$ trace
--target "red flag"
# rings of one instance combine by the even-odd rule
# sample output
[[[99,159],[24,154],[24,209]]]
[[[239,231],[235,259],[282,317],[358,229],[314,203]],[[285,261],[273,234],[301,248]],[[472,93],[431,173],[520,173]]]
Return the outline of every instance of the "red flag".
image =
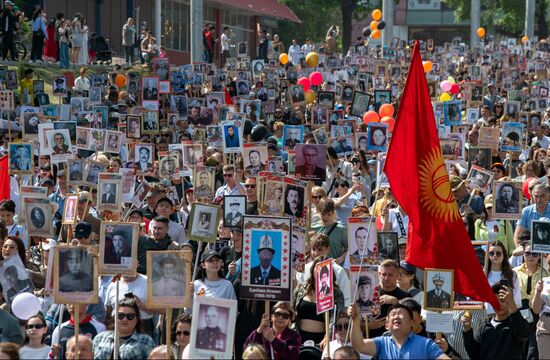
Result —
[[[0,160],[0,200],[10,199],[10,179],[9,170],[8,155],[4,155]]]
[[[234,103],[228,91],[227,92],[227,88],[224,88],[225,102],[226,105],[233,105]]]
[[[384,168],[395,197],[409,217],[409,225],[406,261],[420,268],[454,269],[454,290],[458,293],[480,301],[489,302],[496,309],[500,308],[479,263],[459,212],[458,207],[452,192],[448,175],[442,155],[431,102],[420,54],[419,43],[415,43],[412,60],[399,108],[393,133]]]

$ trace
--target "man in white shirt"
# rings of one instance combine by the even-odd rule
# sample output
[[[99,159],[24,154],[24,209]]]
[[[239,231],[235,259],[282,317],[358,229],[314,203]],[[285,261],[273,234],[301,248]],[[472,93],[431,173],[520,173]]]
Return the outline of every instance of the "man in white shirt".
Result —
[[[229,27],[225,26],[223,30],[222,34],[220,38],[221,42],[221,67],[223,68],[227,59],[231,55],[229,54],[230,42],[231,42],[230,37],[230,31]]]
[[[288,54],[293,65],[296,66],[300,64],[300,60],[303,56],[302,51],[300,45],[298,45],[296,40],[292,38],[292,44],[289,48]]]
[[[535,130],[535,137],[533,137],[531,146],[535,145],[535,143],[539,143],[541,145],[542,149],[547,149],[550,145],[550,137],[544,135],[548,129],[548,125],[547,124],[543,124],[539,126],[539,128]]]
[[[311,52],[315,50],[315,46],[308,37],[307,39],[306,37],[305,44],[301,46],[303,47],[301,49],[304,57]]]

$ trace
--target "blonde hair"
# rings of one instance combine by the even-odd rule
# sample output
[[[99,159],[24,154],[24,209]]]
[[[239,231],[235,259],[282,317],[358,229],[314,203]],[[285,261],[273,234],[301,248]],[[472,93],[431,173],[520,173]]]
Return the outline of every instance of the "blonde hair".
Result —
[[[257,359],[259,358],[267,360],[268,359],[267,354],[265,349],[262,345],[256,344],[249,344],[244,351],[242,355],[242,359],[247,359],[253,355],[255,355],[254,358]]]

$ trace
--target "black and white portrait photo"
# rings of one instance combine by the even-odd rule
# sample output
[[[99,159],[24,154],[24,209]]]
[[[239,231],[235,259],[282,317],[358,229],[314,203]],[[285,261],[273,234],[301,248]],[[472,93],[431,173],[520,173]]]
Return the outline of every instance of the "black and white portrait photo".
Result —
[[[214,196],[214,173],[210,170],[206,168],[195,168],[193,179],[194,198],[208,198],[212,199]]]
[[[251,147],[245,147],[243,150],[243,159],[245,172],[246,176],[257,176],[260,171],[265,171],[268,155],[267,146],[253,146]]]
[[[288,91],[289,91],[289,95],[290,101],[293,106],[305,104],[305,94],[304,89],[302,86],[298,85],[290,85]]]
[[[398,240],[396,232],[377,232],[378,253],[378,257],[380,262],[384,260],[389,259],[399,261]]]
[[[190,265],[192,254],[190,250],[182,251],[147,251],[147,306],[153,308],[180,308],[190,306],[190,293],[188,289],[188,285],[191,280]]]
[[[246,212],[246,196],[242,195],[226,195],[224,198],[224,205],[223,212],[224,226],[232,228],[240,228],[242,224],[243,217]]]
[[[158,166],[159,168],[159,176],[163,178],[175,178],[179,177],[179,160],[177,155],[167,155],[160,158]]]
[[[189,230],[189,239],[208,242],[215,242],[217,233],[216,231],[219,220],[220,210],[218,206],[196,203],[193,203],[191,210],[190,219],[189,219],[191,227]]]
[[[40,123],[40,115],[36,113],[32,112],[26,112],[21,114],[23,121],[23,133],[25,139],[30,139],[37,138],[38,134],[38,126]]]
[[[143,101],[158,101],[158,81],[159,81],[158,77],[143,77],[142,82],[143,80],[142,89],[142,97]]]
[[[139,231],[138,223],[110,222],[101,222],[100,239],[99,275],[109,275],[124,274],[127,276],[135,276],[137,267],[137,238]]]
[[[146,134],[154,134],[158,133],[159,129],[158,111],[152,111],[144,110],[143,113],[143,119],[141,133]]]
[[[453,302],[453,292],[452,288],[453,284],[453,270],[431,269],[425,269],[425,276],[424,280],[425,288],[425,295],[424,304],[426,309],[431,309],[436,311],[440,310],[451,309]]]
[[[118,173],[100,173],[98,177],[98,194],[97,192],[98,200],[98,209],[105,210],[114,211],[118,211],[121,205],[121,197],[122,179],[122,175]]]
[[[34,162],[33,143],[9,143],[8,149],[9,155],[10,173],[31,174],[34,170]]]
[[[376,228],[374,223],[370,221],[370,227],[367,219],[353,218],[348,219],[348,245],[350,257],[350,264],[358,265],[361,263],[361,259],[364,258],[364,264],[376,263],[374,247],[375,249],[376,242]]]
[[[70,183],[78,183],[83,181],[84,170],[85,166],[85,159],[71,159],[68,163],[67,170],[68,168],[68,179]]]
[[[58,77],[54,78],[53,83],[53,95],[62,97],[66,96],[67,88],[66,83],[66,79],[63,75],[63,77]]]
[[[99,178],[99,174],[105,171],[106,170],[106,166],[102,163],[94,161],[89,161],[88,163],[86,176],[85,181],[85,183],[89,184],[90,186],[97,187],[98,180]]]
[[[544,221],[532,221],[531,244],[531,251],[537,253],[541,253],[550,254],[550,221],[546,220]]]
[[[99,185],[102,193],[101,198],[101,203],[106,204],[114,204],[116,201],[116,197],[117,185],[113,183],[104,183]]]
[[[250,90],[248,81],[244,80],[241,80],[237,82],[237,94],[238,96],[247,97],[250,95]]]
[[[137,166],[138,171],[145,172],[153,170],[153,144],[136,144],[135,149],[135,155],[134,160]]]
[[[18,294],[25,293],[33,293],[34,289],[33,283],[29,276],[21,259],[19,256],[9,256],[0,262],[0,282],[2,289],[2,294],[8,306]]]
[[[50,202],[47,198],[29,198],[25,197],[24,200],[26,224],[26,229],[29,236],[45,236],[48,234],[53,235],[52,210]]]
[[[129,138],[135,139],[139,139],[141,136],[141,116],[135,115],[127,115],[126,118],[126,136]]]
[[[304,187],[290,184],[286,184],[285,188],[284,199],[284,214],[294,217],[300,218],[303,216],[305,200],[304,195],[305,194]]]
[[[59,250],[59,268],[58,266],[59,283],[58,288],[60,292],[90,292],[94,290],[94,282],[93,255],[90,253],[89,248],[80,246],[73,246],[71,247],[61,247]]]
[[[519,219],[521,216],[521,211],[522,193],[517,182],[510,182],[498,181],[494,183],[493,190],[493,218],[500,219]]]
[[[326,145],[312,144],[300,144],[302,143],[296,145],[295,152],[296,155],[294,160],[295,166],[295,174],[297,178],[308,180],[317,180],[324,181],[326,178]]]
[[[364,113],[368,111],[372,96],[368,93],[355,91],[353,95],[353,98],[351,110],[351,114],[358,117],[362,117]]]

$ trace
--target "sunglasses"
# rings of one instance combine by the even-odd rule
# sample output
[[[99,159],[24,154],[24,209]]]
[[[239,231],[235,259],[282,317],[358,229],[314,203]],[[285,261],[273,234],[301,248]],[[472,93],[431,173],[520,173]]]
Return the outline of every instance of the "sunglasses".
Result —
[[[340,185],[340,188],[349,188],[349,186],[345,185]]]
[[[287,320],[290,319],[290,315],[289,313],[279,312],[274,312],[274,314],[273,314],[276,318],[281,319]]]
[[[134,313],[118,313],[118,320],[124,320],[125,318],[129,320],[130,321],[134,320],[136,318],[136,314]]]
[[[245,184],[245,188],[256,188],[256,185],[252,184]]]
[[[29,330],[34,329],[41,329],[47,326],[44,324],[29,324],[25,327]]]
[[[501,252],[490,251],[489,254],[491,256],[495,256],[499,257],[503,255],[503,253]]]
[[[179,336],[183,334],[185,336],[189,336],[190,334],[190,332],[188,331],[177,331],[175,332],[176,336]]]
[[[223,174],[223,177],[233,177],[233,174]]]
[[[321,199],[322,197],[323,196],[319,196],[315,195],[316,196],[312,196],[312,199]]]
[[[538,253],[526,252],[524,252],[524,255],[528,257],[537,257],[538,255]]]
[[[347,323],[343,324],[336,324],[335,327],[336,331],[340,331],[345,330],[347,331],[349,328],[349,324]]]

